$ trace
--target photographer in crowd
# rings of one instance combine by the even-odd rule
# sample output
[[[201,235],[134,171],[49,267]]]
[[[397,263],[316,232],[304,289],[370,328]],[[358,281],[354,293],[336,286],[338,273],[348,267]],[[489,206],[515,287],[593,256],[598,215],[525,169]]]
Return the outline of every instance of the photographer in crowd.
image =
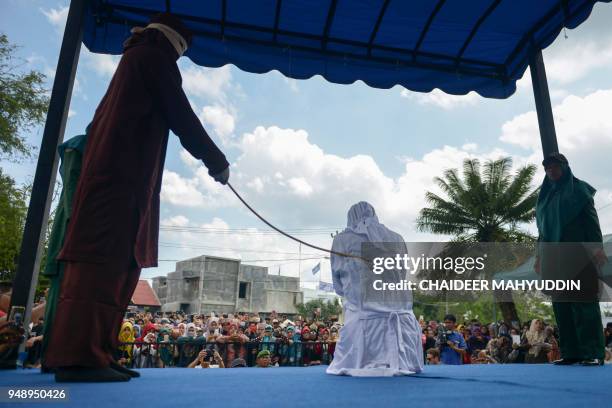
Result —
[[[219,354],[216,350],[211,353],[207,350],[201,350],[197,357],[193,362],[189,364],[188,368],[225,368],[223,360]]]
[[[436,344],[440,351],[441,364],[452,365],[458,365],[462,364],[463,358],[467,348],[463,335],[456,331],[455,332],[456,318],[453,314],[447,314],[444,318],[444,324],[438,328],[438,338]]]

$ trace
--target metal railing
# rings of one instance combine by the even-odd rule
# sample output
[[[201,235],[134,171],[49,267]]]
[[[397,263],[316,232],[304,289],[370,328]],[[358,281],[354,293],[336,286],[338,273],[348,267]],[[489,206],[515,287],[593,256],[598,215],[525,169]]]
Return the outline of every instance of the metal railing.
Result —
[[[255,366],[258,353],[263,350],[270,351],[271,365],[292,366],[327,365],[332,361],[336,343],[332,342],[309,341],[303,342],[291,342],[284,340],[273,342],[248,341],[242,342],[209,342],[197,339],[183,340],[158,341],[150,343],[144,342],[121,343],[116,351],[115,357],[118,361],[122,359],[122,363],[131,368],[147,368],[186,367],[198,358],[199,353],[203,350],[207,351],[207,359],[214,365],[213,355],[216,351],[223,361],[225,366],[229,368],[233,360],[237,358],[244,359],[248,367]]]

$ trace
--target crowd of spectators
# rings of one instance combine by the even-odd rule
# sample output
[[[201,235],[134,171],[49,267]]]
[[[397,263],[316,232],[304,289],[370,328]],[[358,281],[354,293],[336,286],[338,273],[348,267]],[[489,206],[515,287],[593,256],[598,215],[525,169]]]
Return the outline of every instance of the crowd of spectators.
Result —
[[[341,326],[336,318],[322,319],[315,313],[311,318],[305,319],[301,316],[286,316],[275,313],[265,314],[236,313],[218,315],[213,312],[200,315],[192,315],[181,313],[127,313],[119,332],[116,359],[125,366],[135,368],[167,367],[220,368],[298,366],[328,364],[332,361]],[[557,328],[539,319],[533,319],[516,328],[503,322],[483,323],[475,319],[457,324],[456,317],[449,313],[442,321],[420,319],[425,364],[496,364],[519,363],[548,363],[560,358]],[[32,325],[27,346],[29,352],[26,365],[37,366],[43,322],[42,318]],[[606,363],[612,363],[612,322],[605,327],[606,352]]]
[[[555,326],[546,324],[542,319],[533,319],[520,326],[512,326],[503,322],[493,323],[482,323],[476,319],[458,324],[454,315],[450,314],[445,316],[443,323],[432,320],[428,322],[421,318],[419,322],[423,331],[422,338],[426,364],[496,364],[519,363],[550,363],[560,358],[558,330]],[[608,323],[604,330],[606,345],[606,363],[612,363],[612,323]]]
[[[305,319],[300,316],[290,317],[273,312],[267,315],[240,313],[218,315],[214,312],[203,315],[188,315],[181,313],[166,313],[161,316],[155,316],[150,313],[139,313],[126,317],[120,330],[119,339],[121,343],[118,348],[116,357],[119,362],[127,366],[139,368],[152,367],[183,367],[206,368],[210,367],[229,368],[252,366],[303,366],[329,364],[333,356],[340,326],[335,319],[321,319],[316,312],[311,319]]]

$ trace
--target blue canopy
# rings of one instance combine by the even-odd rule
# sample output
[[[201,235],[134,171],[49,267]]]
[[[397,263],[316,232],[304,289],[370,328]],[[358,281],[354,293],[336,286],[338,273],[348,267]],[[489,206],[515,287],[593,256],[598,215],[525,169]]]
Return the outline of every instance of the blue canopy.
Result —
[[[437,88],[451,94],[463,94],[474,91],[485,97],[506,98],[516,91],[516,83],[528,65],[529,51],[542,49],[550,45],[564,27],[574,28],[586,20],[597,0],[302,0],[93,0],[87,14],[83,41],[91,52],[119,54],[132,26],[145,25],[152,14],[163,11],[169,11],[179,16],[195,33],[193,44],[186,54],[195,64],[211,67],[232,64],[245,71],[261,74],[276,69],[289,78],[306,79],[318,74],[333,83],[348,84],[361,80],[374,88],[388,88],[399,85],[414,91],[427,92]]]

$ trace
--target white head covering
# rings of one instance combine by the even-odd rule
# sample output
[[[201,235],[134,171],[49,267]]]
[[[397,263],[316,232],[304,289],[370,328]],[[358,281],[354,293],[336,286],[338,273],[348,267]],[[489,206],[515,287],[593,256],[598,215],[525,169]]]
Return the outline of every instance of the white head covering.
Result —
[[[360,259],[331,254],[332,279],[336,293],[344,297],[344,304],[348,307],[372,312],[406,310],[410,310],[412,306],[412,295],[410,291],[372,291],[373,281],[378,280],[391,283],[397,283],[405,279],[410,279],[405,270],[387,270],[384,274],[378,275],[373,273],[370,265]],[[380,257],[401,255],[407,252],[406,246],[401,235],[392,231],[384,225],[380,223],[373,206],[366,202],[359,202],[349,209],[347,217],[347,228],[334,238],[332,249],[343,253],[360,256],[373,256]],[[365,254],[361,253],[363,243],[369,243],[375,245],[377,249],[376,254]]]
[[[403,242],[402,236],[390,230],[379,222],[378,218],[372,205],[364,201],[362,201],[355,204],[349,209],[347,217],[347,227],[345,231],[367,236],[368,242]]]
[[[538,355],[541,349],[541,344],[545,342],[546,338],[546,333],[544,329],[538,330],[537,323],[542,321],[539,319],[533,319],[529,329],[525,335],[531,347],[529,349],[529,354],[534,355]]]
[[[183,38],[184,37],[172,28],[164,24],[158,23],[151,23],[144,27],[135,27],[131,29],[131,33],[140,33],[147,29],[156,29],[162,32],[169,41],[180,57],[182,56],[187,49],[187,41]]]
[[[190,328],[193,328],[194,330],[194,338],[196,334],[195,333],[196,327],[194,323],[188,323],[185,327],[184,331],[182,335],[183,336],[188,336],[188,332]]]

